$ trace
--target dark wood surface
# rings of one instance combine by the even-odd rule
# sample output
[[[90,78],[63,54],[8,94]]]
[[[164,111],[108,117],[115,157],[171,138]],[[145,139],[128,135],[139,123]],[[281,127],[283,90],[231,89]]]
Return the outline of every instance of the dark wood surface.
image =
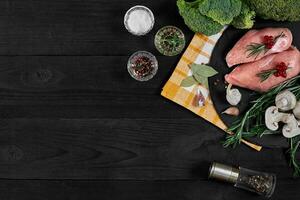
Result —
[[[105,0],[6,0],[0,0],[0,171],[0,199],[9,200],[26,199],[30,200],[63,199],[119,199],[137,200],[146,199],[192,199],[226,200],[260,198],[256,195],[238,190],[227,184],[206,180],[209,162],[216,161],[277,173],[278,183],[273,199],[300,199],[300,180],[293,179],[285,155],[285,150],[280,148],[266,149],[258,153],[244,146],[233,149],[223,149],[221,142],[224,137],[223,132],[190,112],[160,96],[161,88],[167,80],[180,57],[163,57],[154,49],[153,40],[155,32],[164,25],[176,25],[184,31],[189,42],[193,34],[184,25],[177,11],[174,0],[147,1]],[[138,50],[148,50],[157,56],[159,63],[158,73],[153,80],[143,83],[133,80],[126,71],[126,63],[129,55]],[[145,5],[152,9],[156,18],[156,23],[153,31],[145,37],[132,36],[123,28],[123,17],[127,9],[136,4]]]

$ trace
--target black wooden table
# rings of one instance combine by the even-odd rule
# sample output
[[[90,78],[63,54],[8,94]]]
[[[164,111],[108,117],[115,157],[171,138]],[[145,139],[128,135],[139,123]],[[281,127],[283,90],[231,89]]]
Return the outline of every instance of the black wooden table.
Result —
[[[0,189],[0,199],[4,200],[89,199],[126,199],[130,200],[153,199],[196,199],[259,199],[256,195],[238,190],[227,184],[207,180],[208,163],[215,161],[242,166],[259,170],[275,172],[278,176],[278,184],[273,199],[300,199],[300,180],[293,179],[283,149],[264,149],[260,154],[244,146],[234,149],[224,149],[220,143],[224,136],[223,132],[190,112],[160,96],[161,88],[167,80],[180,57],[163,57],[154,49],[153,40],[155,32],[164,25],[176,25],[184,31],[189,42],[193,34],[184,25],[177,11],[175,0],[148,1],[144,0],[109,0],[0,0],[0,7]],[[149,82],[141,83],[132,79],[127,72],[126,63],[129,55],[138,50],[148,50],[157,56],[159,63],[158,75]],[[134,37],[126,31],[123,25],[123,17],[127,9],[136,4],[142,4],[152,9],[156,18],[154,30],[146,37]]]

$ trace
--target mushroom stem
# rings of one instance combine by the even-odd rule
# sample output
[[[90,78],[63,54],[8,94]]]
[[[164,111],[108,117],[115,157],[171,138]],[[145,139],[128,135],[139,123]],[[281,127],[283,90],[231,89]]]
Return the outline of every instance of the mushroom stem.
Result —
[[[294,136],[300,135],[300,128],[299,126],[300,122],[298,121],[297,120],[294,115],[291,115],[287,120],[285,125],[283,127],[282,132],[284,136],[284,137],[289,138],[296,137]]]
[[[268,129],[272,130],[273,131],[277,130],[279,128],[279,124],[277,123],[282,122],[287,123],[287,122],[289,118],[292,114],[285,113],[279,112],[277,107],[276,106],[272,106],[268,108],[265,113],[265,123]]]

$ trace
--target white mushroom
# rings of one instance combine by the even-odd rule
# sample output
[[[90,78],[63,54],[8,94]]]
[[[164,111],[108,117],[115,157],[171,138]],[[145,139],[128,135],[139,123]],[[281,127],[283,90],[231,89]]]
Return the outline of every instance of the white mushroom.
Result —
[[[297,119],[300,119],[300,102],[299,100],[296,104],[295,108],[293,109],[293,113]]]
[[[230,105],[235,106],[241,101],[242,96],[238,89],[231,89],[232,85],[233,84],[229,84],[226,91],[226,99]]]
[[[279,108],[280,111],[287,111],[291,110],[295,108],[297,102],[296,97],[293,93],[288,90],[281,91],[283,92],[278,93],[275,99],[275,103],[277,108]]]
[[[286,123],[287,122],[290,115],[293,115],[291,114],[283,113],[279,112],[277,107],[276,106],[272,106],[268,108],[265,113],[265,123],[268,129],[272,130],[273,131],[277,130],[279,127],[279,126],[278,122],[282,122]]]
[[[300,122],[298,121],[297,120],[294,115],[290,115],[287,120],[286,124],[283,126],[282,133],[284,136],[284,137],[289,138],[296,137],[294,136],[300,135],[300,126],[299,128]]]

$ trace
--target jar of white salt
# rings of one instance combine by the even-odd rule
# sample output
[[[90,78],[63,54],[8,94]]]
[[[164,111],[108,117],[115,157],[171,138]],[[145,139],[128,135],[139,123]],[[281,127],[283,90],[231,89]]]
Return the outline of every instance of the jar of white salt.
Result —
[[[145,35],[152,30],[152,29],[154,25],[154,16],[151,10],[144,6],[138,5],[129,9],[126,13],[124,19],[124,24],[127,30],[134,35],[141,36],[141,35]]]

